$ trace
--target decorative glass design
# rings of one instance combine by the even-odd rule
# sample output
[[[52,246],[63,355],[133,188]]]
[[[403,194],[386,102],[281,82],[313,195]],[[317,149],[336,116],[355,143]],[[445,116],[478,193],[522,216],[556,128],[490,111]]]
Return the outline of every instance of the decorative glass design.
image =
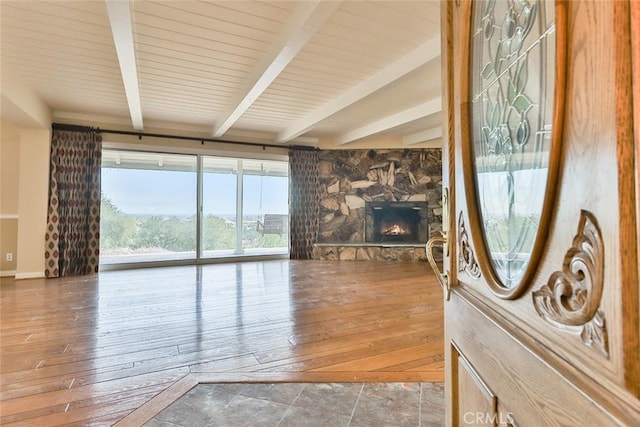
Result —
[[[554,8],[543,1],[511,0],[488,0],[475,2],[473,12],[471,85],[472,103],[472,139],[477,195],[485,242],[493,267],[504,288],[513,289],[520,283],[529,261],[533,248],[543,207],[549,165],[553,109],[555,46],[555,23]]]

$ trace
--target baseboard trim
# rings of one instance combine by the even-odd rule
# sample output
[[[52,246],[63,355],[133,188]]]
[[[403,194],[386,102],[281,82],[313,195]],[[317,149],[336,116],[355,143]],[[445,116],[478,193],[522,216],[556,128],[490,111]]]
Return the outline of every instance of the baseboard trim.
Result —
[[[44,278],[45,276],[43,272],[29,272],[25,273],[17,273],[15,274],[15,278],[16,280],[27,279],[35,279]]]
[[[12,277],[16,275],[16,271],[14,270],[9,270],[7,271],[0,271],[0,277]]]

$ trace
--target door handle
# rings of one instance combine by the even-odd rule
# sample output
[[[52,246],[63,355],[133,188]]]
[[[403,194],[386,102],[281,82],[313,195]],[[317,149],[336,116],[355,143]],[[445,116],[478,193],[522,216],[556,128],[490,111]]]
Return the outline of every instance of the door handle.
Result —
[[[443,244],[443,250],[446,250],[448,246],[448,238],[444,236],[435,236],[429,239],[430,240],[426,243],[426,247],[425,249],[427,258],[443,290],[445,296],[445,300],[448,301],[450,300],[451,292],[451,287],[449,274],[448,270],[444,273],[441,272],[433,256],[433,246],[439,243]]]

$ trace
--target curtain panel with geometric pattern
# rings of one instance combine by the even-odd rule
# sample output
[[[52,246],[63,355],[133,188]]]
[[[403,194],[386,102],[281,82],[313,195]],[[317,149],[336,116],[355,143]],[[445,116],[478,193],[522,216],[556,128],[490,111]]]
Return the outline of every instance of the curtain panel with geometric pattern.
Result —
[[[45,277],[58,277],[96,273],[99,265],[100,211],[101,195],[101,158],[102,138],[98,132],[89,128],[74,127],[70,129],[53,128],[51,144],[49,198],[45,244]]]
[[[315,150],[291,150],[289,154],[290,186],[289,210],[290,228],[290,259],[312,259],[313,244],[317,242],[319,230],[319,215],[320,211],[319,200],[319,152]]]

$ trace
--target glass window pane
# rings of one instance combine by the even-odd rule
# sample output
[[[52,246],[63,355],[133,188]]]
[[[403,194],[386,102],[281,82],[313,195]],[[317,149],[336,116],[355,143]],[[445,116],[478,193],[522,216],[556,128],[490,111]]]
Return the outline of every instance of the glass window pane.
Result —
[[[196,208],[197,156],[107,150],[103,150],[102,171],[101,246],[101,264],[196,259]]]
[[[243,218],[242,243],[245,254],[287,253],[288,249],[288,163],[276,161],[243,160]]]
[[[202,158],[203,178],[203,204],[201,245],[203,258],[231,255],[236,252],[237,192],[237,181],[238,159],[206,156]]]

